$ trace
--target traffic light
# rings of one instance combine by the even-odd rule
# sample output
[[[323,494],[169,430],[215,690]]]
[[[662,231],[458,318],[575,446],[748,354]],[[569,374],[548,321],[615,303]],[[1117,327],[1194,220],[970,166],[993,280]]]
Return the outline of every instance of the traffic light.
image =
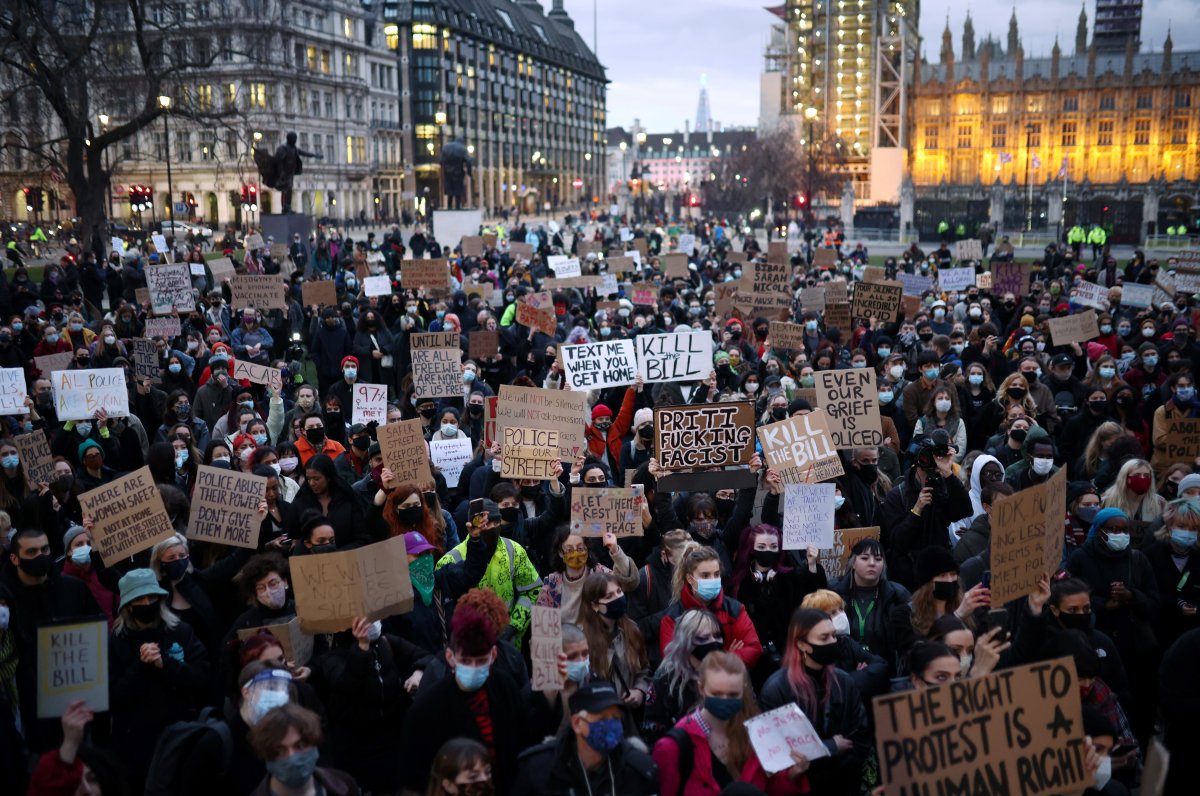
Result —
[[[151,207],[152,201],[151,189],[149,187],[140,185],[132,185],[129,189],[129,196],[131,212],[143,212]]]
[[[31,188],[26,185],[23,189],[25,197],[25,202],[27,211],[32,211],[33,209],[31,190]]]
[[[32,208],[35,213],[39,213],[43,211],[44,207],[44,199],[43,190],[39,187],[32,188]]]
[[[257,186],[251,183],[248,187],[248,191],[249,209],[252,211],[258,211],[258,197]]]
[[[247,186],[243,184],[240,190],[240,202],[242,210],[245,211],[250,209],[249,204],[249,190]]]
[[[192,192],[184,192],[184,200],[187,205],[194,214],[197,202]]]

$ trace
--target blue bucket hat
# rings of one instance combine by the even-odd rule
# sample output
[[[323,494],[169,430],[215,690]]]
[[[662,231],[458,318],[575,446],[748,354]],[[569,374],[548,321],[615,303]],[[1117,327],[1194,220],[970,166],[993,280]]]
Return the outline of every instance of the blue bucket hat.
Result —
[[[118,610],[123,610],[128,604],[137,599],[146,596],[168,596],[168,592],[161,587],[154,572],[149,567],[131,570],[119,580],[120,601]]]

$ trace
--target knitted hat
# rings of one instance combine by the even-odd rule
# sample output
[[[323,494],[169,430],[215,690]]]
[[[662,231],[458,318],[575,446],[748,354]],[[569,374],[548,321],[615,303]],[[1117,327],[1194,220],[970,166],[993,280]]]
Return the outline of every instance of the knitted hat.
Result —
[[[1020,326],[1034,326],[1036,321],[1035,317],[1030,314],[1024,314],[1020,320]]]
[[[103,448],[94,439],[87,439],[79,445],[77,450],[79,461],[83,460],[88,449],[93,447],[100,451],[102,458],[104,454]]]
[[[933,580],[937,576],[949,572],[958,573],[959,567],[948,547],[941,546],[931,546],[923,549],[916,555],[914,590]]]
[[[86,532],[85,527],[75,524],[71,524],[64,535],[63,542],[64,549],[69,549],[72,541],[80,535]]]
[[[1178,487],[1178,493],[1181,495],[1186,490],[1190,488],[1200,487],[1200,474],[1194,473],[1189,473],[1180,480]]]
[[[593,422],[601,418],[609,418],[613,417],[613,412],[607,405],[601,404],[596,404],[592,410],[591,416]]]
[[[344,369],[347,363],[350,362],[357,368],[359,367],[359,362],[358,358],[352,355],[348,355],[341,360],[340,367]]]
[[[1080,498],[1088,494],[1098,494],[1096,487],[1090,481],[1069,481],[1067,491],[1067,505],[1071,504]],[[1200,476],[1198,474],[1196,483],[1200,486]]]
[[[645,423],[649,423],[653,421],[653,410],[649,408],[643,408],[636,411],[634,418],[634,428],[639,427]],[[1200,475],[1196,477],[1200,480]]]
[[[1127,515],[1122,509],[1110,507],[1101,509],[1096,515],[1090,528],[1088,534],[1087,539],[1092,539],[1096,534],[1099,529],[1103,528],[1106,523],[1115,518],[1127,518]]]

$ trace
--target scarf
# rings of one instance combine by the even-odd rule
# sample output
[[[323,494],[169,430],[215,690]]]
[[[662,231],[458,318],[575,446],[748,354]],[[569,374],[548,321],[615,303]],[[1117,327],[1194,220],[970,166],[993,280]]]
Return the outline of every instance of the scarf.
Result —
[[[0,633],[0,694],[9,701],[15,713],[19,709],[19,699],[15,677],[19,659],[15,633],[11,628]]]
[[[409,566],[409,573],[415,590],[424,605],[428,607],[430,604],[435,583],[434,574],[434,563],[433,556],[428,554],[421,554]]]

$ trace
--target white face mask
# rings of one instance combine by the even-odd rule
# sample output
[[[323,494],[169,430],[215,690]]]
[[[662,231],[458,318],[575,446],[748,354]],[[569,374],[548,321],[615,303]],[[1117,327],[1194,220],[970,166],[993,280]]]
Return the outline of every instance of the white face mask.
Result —
[[[1099,767],[1096,772],[1095,777],[1095,786],[1097,790],[1101,790],[1108,784],[1112,777],[1112,761],[1110,756],[1105,756],[1101,758]]]
[[[893,365],[889,370],[891,377],[896,380],[900,380],[903,376],[905,370],[903,365]]]
[[[831,618],[837,636],[848,636],[850,632],[850,626],[848,617],[846,613],[842,611]]]
[[[937,399],[935,403],[936,410],[940,412],[949,412],[953,403],[948,399]]]
[[[1049,474],[1053,467],[1054,462],[1052,458],[1034,458],[1032,462],[1032,468],[1035,473],[1041,476]]]
[[[964,654],[960,656],[960,669],[962,677],[967,677],[973,664],[973,655],[969,654]]]

